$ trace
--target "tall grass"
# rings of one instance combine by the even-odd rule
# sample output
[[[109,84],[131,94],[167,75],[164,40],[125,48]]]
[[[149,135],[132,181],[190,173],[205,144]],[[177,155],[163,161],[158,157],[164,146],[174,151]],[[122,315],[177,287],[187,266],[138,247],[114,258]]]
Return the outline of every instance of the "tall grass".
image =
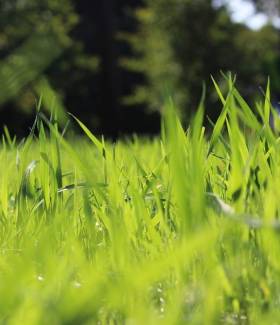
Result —
[[[59,133],[58,127],[39,113],[29,137],[19,144],[11,138],[7,130],[3,136],[0,154],[1,167],[0,196],[0,322],[6,324],[249,324],[277,324],[280,317],[280,254],[279,222],[280,200],[280,164],[279,119],[270,104],[269,86],[263,103],[258,103],[254,111],[249,107],[229,79],[229,92],[225,98],[215,83],[221,102],[221,114],[209,135],[203,128],[203,107],[202,103],[188,130],[184,130],[178,118],[172,100],[166,103],[161,139],[149,141],[139,139],[113,144],[98,140],[81,121],[75,119],[85,133],[87,140],[67,139]],[[270,122],[270,115],[274,115],[274,126]]]

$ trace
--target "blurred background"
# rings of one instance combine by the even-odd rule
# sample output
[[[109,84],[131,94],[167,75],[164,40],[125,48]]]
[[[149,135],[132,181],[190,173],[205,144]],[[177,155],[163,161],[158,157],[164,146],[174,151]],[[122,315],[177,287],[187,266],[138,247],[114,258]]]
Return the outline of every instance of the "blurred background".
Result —
[[[26,135],[34,119],[39,100],[44,111],[49,113],[56,109],[59,122],[63,125],[68,118],[67,111],[75,114],[95,132],[112,138],[133,133],[142,134],[158,134],[160,127],[160,114],[165,96],[171,93],[186,122],[198,106],[204,83],[206,87],[206,112],[213,121],[221,109],[210,78],[212,74],[222,87],[227,87],[221,73],[231,71],[237,75],[237,86],[250,104],[263,95],[261,89],[265,87],[269,75],[271,79],[273,99],[276,104],[280,97],[280,21],[278,15],[280,11],[280,0],[124,0],[0,0],[0,127],[7,125],[11,133],[20,136]]]

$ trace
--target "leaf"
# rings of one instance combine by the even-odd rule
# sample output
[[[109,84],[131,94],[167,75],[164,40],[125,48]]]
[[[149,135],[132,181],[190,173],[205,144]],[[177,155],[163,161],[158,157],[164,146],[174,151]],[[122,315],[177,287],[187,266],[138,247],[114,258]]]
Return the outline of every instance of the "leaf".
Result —
[[[69,113],[69,115],[73,117],[85,133],[88,137],[95,145],[102,155],[104,155],[104,147],[101,141],[99,141],[85,125],[76,117],[73,114]]]

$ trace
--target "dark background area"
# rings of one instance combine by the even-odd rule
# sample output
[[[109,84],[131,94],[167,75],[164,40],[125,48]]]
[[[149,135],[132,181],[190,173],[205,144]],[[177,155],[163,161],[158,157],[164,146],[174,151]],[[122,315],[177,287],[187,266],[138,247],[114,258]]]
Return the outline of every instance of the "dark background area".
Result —
[[[204,82],[207,90],[205,106],[207,114],[213,121],[219,112],[220,106],[210,78],[211,74],[226,92],[226,83],[220,71],[237,74],[237,87],[250,103],[254,103],[262,96],[260,88],[265,88],[268,75],[271,79],[272,93],[275,101],[279,100],[280,92],[280,55],[279,30],[270,23],[259,30],[252,30],[242,24],[233,21],[226,5],[217,6],[212,0],[104,0],[100,1],[84,0],[26,0],[0,0],[0,125],[7,125],[11,133],[20,136],[25,136],[34,119],[37,104],[41,95],[42,109],[48,113],[57,111],[57,117],[63,126],[67,118],[65,111],[73,113],[89,126],[94,132],[114,138],[132,133],[156,135],[160,128],[160,116],[166,95],[172,95],[181,112],[182,118],[188,121],[198,105]],[[278,1],[253,1],[257,10],[264,11],[268,14],[279,12]]]

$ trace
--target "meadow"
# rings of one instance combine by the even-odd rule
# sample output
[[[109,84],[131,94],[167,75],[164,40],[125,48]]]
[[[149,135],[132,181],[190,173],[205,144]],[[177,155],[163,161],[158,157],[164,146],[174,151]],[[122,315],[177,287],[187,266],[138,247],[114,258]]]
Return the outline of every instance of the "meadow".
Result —
[[[60,131],[55,121],[49,120],[39,110],[29,137],[20,142],[13,140],[5,128],[0,151],[0,323],[5,324],[230,324],[280,324],[280,224],[279,220],[280,204],[280,128],[279,117],[270,102],[269,84],[263,101],[250,108],[230,81],[229,88],[227,96],[222,95],[218,85],[214,83],[221,102],[221,114],[211,130],[206,132],[203,126],[204,115],[202,102],[189,127],[182,127],[172,100],[166,101],[161,137],[151,140],[135,138],[113,144],[96,138],[82,122],[72,117],[85,134],[85,138],[69,138]]]

